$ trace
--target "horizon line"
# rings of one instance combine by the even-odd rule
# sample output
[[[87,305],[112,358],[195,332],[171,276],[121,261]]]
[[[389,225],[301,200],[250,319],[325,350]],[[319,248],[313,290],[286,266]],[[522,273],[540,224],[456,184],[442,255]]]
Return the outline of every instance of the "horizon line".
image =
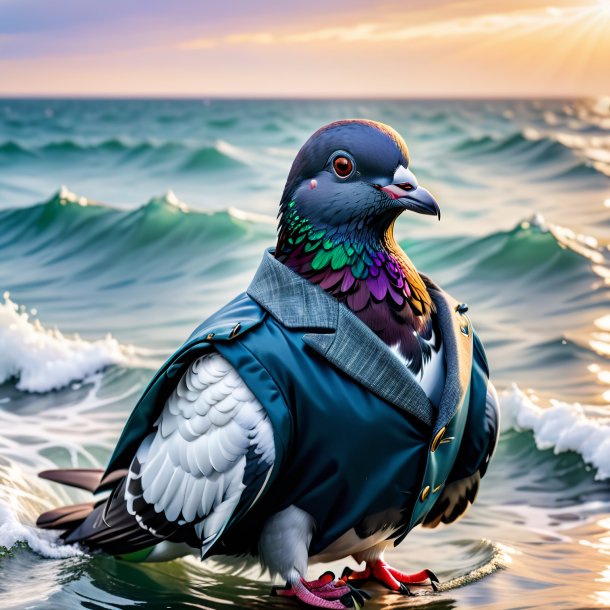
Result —
[[[67,101],[92,100],[142,101],[146,100],[169,101],[204,101],[208,100],[227,101],[524,101],[528,100],[551,101],[581,100],[610,97],[610,92],[594,94],[517,94],[463,95],[437,94],[410,96],[341,96],[271,95],[267,96],[253,94],[245,95],[237,94],[233,95],[223,94],[182,94],[172,95],[151,93],[133,94],[123,94],[85,93],[81,94],[67,93],[59,93],[55,94],[47,93],[34,94],[14,93],[0,93],[0,100],[63,100]]]

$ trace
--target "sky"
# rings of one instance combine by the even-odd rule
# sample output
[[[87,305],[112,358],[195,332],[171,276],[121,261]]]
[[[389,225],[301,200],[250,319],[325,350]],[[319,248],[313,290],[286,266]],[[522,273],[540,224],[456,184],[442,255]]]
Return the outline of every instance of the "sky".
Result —
[[[0,95],[71,96],[100,96],[361,97],[419,98],[434,97],[565,97],[606,95],[610,93],[610,0],[488,0],[484,1],[406,0],[399,2],[367,0],[309,0],[305,1],[229,0],[224,2],[203,0],[0,0]]]

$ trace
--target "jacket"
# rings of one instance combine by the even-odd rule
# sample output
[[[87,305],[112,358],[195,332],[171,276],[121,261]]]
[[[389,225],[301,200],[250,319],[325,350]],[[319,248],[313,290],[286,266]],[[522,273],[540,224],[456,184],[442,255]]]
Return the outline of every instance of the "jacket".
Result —
[[[271,250],[267,251],[250,287],[200,325],[155,375],[132,412],[108,466],[107,473],[129,467],[132,458],[181,376],[195,359],[214,349],[231,363],[268,413],[274,432],[276,457],[272,472],[255,505],[235,514],[210,554],[254,551],[257,534],[268,516],[292,504],[312,515],[317,526],[310,548],[310,555],[318,554],[351,527],[363,536],[384,527],[397,543],[428,514],[446,484],[482,469],[491,440],[484,416],[489,373],[484,351],[464,310],[468,309],[425,278],[435,305],[444,345],[447,375],[439,406],[433,406],[415,379],[388,347],[343,304],[275,259]]]

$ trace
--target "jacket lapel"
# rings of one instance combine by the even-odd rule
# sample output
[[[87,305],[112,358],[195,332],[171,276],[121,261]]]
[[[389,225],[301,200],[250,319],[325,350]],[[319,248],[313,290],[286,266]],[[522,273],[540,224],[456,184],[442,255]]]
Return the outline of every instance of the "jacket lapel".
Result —
[[[424,423],[438,429],[447,423],[463,400],[469,384],[472,358],[472,331],[467,319],[455,310],[457,303],[428,280],[431,295],[436,303],[442,337],[444,342],[447,368],[447,379],[437,412],[425,393],[406,366],[397,358],[385,343],[347,308],[322,289],[303,278],[275,259],[272,250],[267,250],[247,293],[286,328],[301,328],[305,331],[302,341],[333,365],[380,397],[411,414]],[[465,324],[468,331],[467,336],[461,329]]]
[[[434,409],[424,392],[408,369],[374,333],[349,310],[344,306],[339,304],[338,323],[334,333],[308,333],[303,336],[303,341],[335,366],[380,397],[415,416],[430,427],[434,421]]]
[[[435,304],[445,352],[446,372],[445,384],[440,400],[437,419],[435,423],[435,432],[446,426],[464,402],[470,383],[472,371],[472,345],[473,329],[467,316],[461,312],[463,306],[433,283],[426,277],[422,276],[428,287],[431,296]]]

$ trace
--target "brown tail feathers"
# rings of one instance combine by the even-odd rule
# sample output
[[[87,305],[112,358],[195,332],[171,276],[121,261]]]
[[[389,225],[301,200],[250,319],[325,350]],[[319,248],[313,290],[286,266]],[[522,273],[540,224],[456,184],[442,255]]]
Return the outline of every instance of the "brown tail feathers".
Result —
[[[42,471],[38,474],[40,478],[91,492],[95,492],[102,483],[107,484],[118,481],[125,476],[126,470],[114,471],[103,479],[104,469],[92,469],[78,468],[76,469],[59,469]],[[58,529],[70,531],[74,529],[85,520],[98,504],[103,503],[104,499],[99,502],[86,502],[52,509],[40,515],[37,520],[36,525],[44,529]]]

